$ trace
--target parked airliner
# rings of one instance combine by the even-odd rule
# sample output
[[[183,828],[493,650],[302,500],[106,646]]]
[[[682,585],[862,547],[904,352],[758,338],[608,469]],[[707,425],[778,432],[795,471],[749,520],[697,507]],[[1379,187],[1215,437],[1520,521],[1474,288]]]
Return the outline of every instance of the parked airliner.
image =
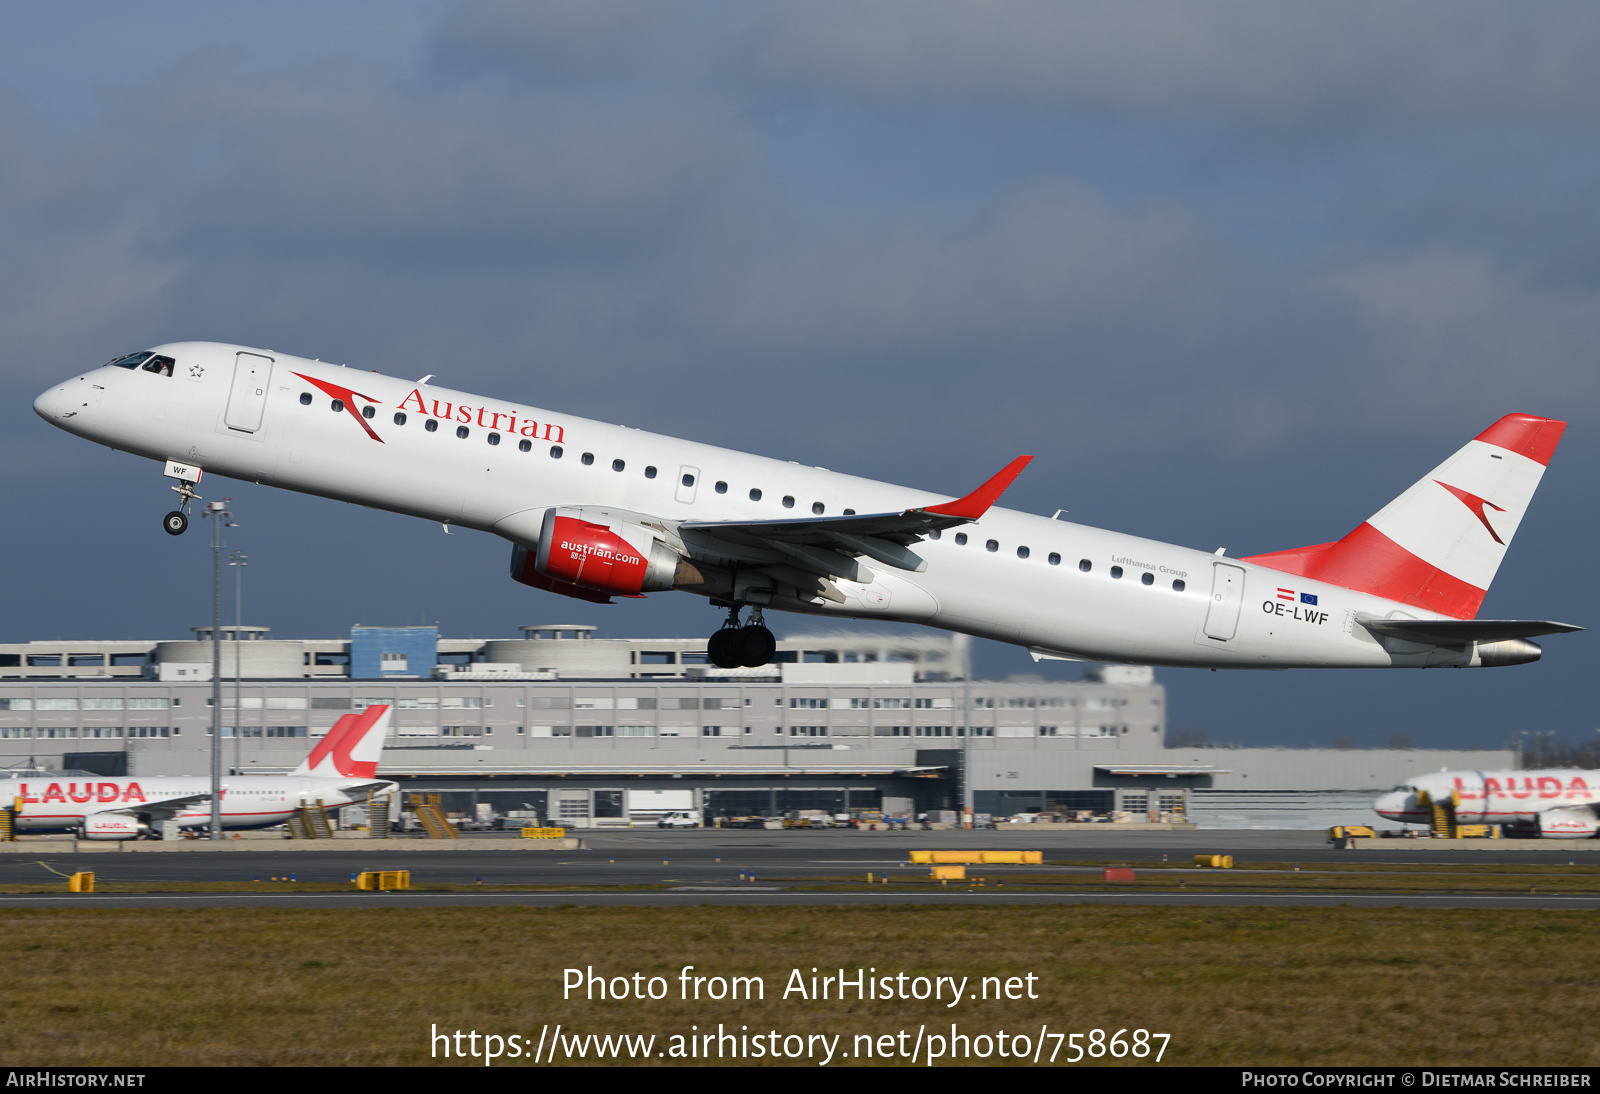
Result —
[[[1600,829],[1595,810],[1600,801],[1600,771],[1564,770],[1439,772],[1410,778],[1376,800],[1375,811],[1386,818],[1404,823],[1431,824],[1435,807],[1444,808],[1458,824],[1496,824],[1550,838],[1594,838]]]
[[[168,826],[203,829],[210,821],[211,782],[208,777],[71,777],[20,775],[0,781],[0,796],[14,807],[16,829],[29,833],[74,832],[90,840],[119,840],[170,834]],[[335,808],[393,795],[397,785],[375,777],[391,715],[390,705],[373,705],[358,714],[343,715],[290,775],[278,776],[233,776],[222,779],[221,818],[223,829],[261,828],[286,823],[298,809],[318,803]]]
[[[179,535],[203,473],[252,481],[488,532],[511,541],[511,577],[536,588],[595,602],[671,589],[699,593],[729,614],[708,645],[712,662],[726,668],[769,663],[775,646],[763,609],[914,622],[1024,646],[1037,657],[1218,668],[1496,666],[1537,660],[1533,636],[1582,629],[1549,621],[1474,618],[1566,425],[1523,413],[1502,417],[1362,525],[1338,541],[1239,559],[995,507],[996,500],[1032,457],[1022,456],[970,494],[954,498],[446,389],[425,376],[415,382],[245,346],[182,341],[127,355],[45,391],[35,411],[53,425],[96,442],[164,462],[181,500],[163,526]]]

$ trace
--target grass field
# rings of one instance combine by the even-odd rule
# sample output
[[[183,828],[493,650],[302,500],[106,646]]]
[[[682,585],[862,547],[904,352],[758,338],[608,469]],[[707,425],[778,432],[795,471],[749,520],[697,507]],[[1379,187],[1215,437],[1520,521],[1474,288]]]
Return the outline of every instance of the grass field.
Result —
[[[451,1062],[430,1059],[430,1026],[537,1038],[543,1026],[560,1022],[567,1033],[688,1034],[690,1026],[841,1035],[844,1052],[857,1036],[960,1026],[963,1033],[1142,1029],[1172,1034],[1164,1064],[1493,1064],[1600,1064],[1584,1000],[1600,968],[1600,944],[1593,912],[1117,907],[1081,906],[954,908],[612,908],[55,910],[0,912],[9,1004],[0,1046],[9,1065],[403,1065]],[[1037,975],[1037,999],[965,1001],[953,1009],[931,1002],[782,999],[792,968],[813,968],[972,977]],[[662,1002],[562,1000],[562,969],[591,966],[607,976],[662,976],[672,993]],[[679,1001],[677,977],[683,964],[706,976],[763,976],[764,1001]]]

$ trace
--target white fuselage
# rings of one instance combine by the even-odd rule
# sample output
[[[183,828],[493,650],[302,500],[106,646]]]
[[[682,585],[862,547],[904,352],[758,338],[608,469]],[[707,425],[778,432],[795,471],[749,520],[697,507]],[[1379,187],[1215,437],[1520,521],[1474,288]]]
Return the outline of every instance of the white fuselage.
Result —
[[[1457,823],[1541,827],[1540,816],[1561,810],[1581,818],[1600,802],[1600,771],[1563,769],[1548,770],[1439,772],[1412,778],[1378,799],[1373,809],[1387,819],[1406,823],[1429,824],[1434,803],[1448,803]],[[1588,822],[1591,834],[1594,826],[1591,817]]]
[[[107,366],[58,385],[40,397],[35,408],[55,425],[108,446],[156,459],[186,461],[205,471],[489,532],[526,544],[527,530],[548,507],[581,505],[693,521],[771,520],[824,514],[893,512],[949,500],[944,496],[396,378],[245,347],[199,342],[158,347],[177,362],[172,376]],[[818,600],[798,610],[919,623],[1029,647],[1048,654],[1105,661],[1214,667],[1416,667],[1475,664],[1473,651],[1377,641],[1354,617],[1444,618],[1411,606],[1197,550],[995,507],[976,522],[915,545],[927,566],[922,573],[874,567],[869,584],[840,581],[845,604]],[[241,391],[234,374],[241,350],[268,359],[258,391]],[[307,379],[355,392],[374,416],[360,421]],[[234,428],[242,414],[253,430]]]
[[[22,776],[0,780],[0,804],[15,807],[15,824],[20,831],[39,833],[80,830],[87,815],[110,809],[138,815],[141,806],[157,806],[161,801],[193,795],[210,795],[210,778],[203,776],[183,777]],[[291,776],[233,776],[222,779],[221,819],[224,829],[249,829],[283,824],[300,808],[320,803],[330,809],[367,801],[366,788],[353,797],[344,787],[372,788],[374,780]],[[209,801],[199,801],[182,807],[175,815],[180,828],[209,825],[211,810]]]

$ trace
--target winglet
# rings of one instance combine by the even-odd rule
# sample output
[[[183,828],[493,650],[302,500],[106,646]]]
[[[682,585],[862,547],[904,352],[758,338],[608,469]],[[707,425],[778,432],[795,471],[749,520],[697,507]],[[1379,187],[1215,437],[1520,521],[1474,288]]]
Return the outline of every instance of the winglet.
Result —
[[[1027,465],[1033,457],[1025,455],[1018,457],[976,490],[963,497],[951,502],[925,507],[925,512],[969,520],[976,520],[982,517]]]

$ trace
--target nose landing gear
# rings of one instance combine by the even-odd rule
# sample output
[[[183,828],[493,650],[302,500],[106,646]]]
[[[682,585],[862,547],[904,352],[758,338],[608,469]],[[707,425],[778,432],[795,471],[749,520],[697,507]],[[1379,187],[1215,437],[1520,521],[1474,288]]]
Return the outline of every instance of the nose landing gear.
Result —
[[[764,626],[760,607],[752,607],[749,625],[740,626],[739,615],[742,605],[734,604],[723,627],[713,634],[708,643],[708,656],[712,664],[719,668],[760,667],[770,663],[776,651],[776,639],[770,630]]]
[[[184,533],[189,525],[188,511],[192,500],[200,497],[194,488],[201,475],[200,469],[182,465],[169,460],[165,474],[169,477],[180,479],[179,484],[170,488],[180,496],[180,508],[167,513],[162,520],[163,529],[168,535],[176,536]]]

